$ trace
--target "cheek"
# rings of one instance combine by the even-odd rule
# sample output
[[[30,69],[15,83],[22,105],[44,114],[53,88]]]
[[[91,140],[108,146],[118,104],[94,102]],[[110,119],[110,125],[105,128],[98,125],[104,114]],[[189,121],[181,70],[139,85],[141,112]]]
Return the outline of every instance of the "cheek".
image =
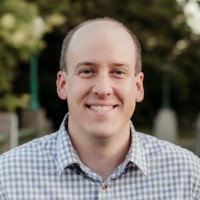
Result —
[[[69,85],[68,83],[68,101],[69,99],[72,103],[72,104],[76,102],[74,101],[81,101],[86,95],[89,91],[89,87],[87,83],[86,85],[84,82],[77,81],[75,79],[72,83],[71,81]]]
[[[136,101],[136,90],[134,86],[134,83],[129,83],[127,84],[123,84],[120,86],[120,90],[118,92],[118,97],[122,103],[124,107],[124,108],[129,116],[131,116],[133,113],[135,109]]]
[[[136,90],[134,86],[134,84],[131,80],[130,82],[124,82],[117,86],[118,93],[119,93],[123,101],[128,99],[132,100],[131,99],[133,100],[135,98]]]

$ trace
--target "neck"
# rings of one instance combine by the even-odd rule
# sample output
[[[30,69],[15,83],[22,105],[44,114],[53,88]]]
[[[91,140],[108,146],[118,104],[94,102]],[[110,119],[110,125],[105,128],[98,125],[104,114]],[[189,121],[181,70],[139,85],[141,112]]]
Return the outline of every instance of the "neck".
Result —
[[[129,129],[123,134],[119,134],[123,137],[114,138],[99,139],[87,139],[86,137],[82,137],[80,140],[80,136],[79,134],[77,138],[75,134],[71,134],[70,129],[69,131],[69,135],[71,139],[72,143],[80,158],[83,163],[92,170],[96,173],[101,176],[104,180],[108,178],[112,173],[125,159],[130,147],[131,139],[130,133],[130,129]]]

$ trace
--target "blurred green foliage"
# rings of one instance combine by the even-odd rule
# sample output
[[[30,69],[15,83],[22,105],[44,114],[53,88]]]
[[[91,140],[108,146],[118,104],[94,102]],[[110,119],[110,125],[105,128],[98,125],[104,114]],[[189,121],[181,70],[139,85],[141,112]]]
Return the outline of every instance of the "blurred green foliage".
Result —
[[[12,88],[12,83],[16,76],[19,63],[23,61],[28,61],[32,53],[39,52],[45,47],[45,43],[42,39],[43,35],[48,32],[51,31],[53,26],[63,23],[65,19],[59,14],[55,15],[49,15],[44,18],[41,17],[38,12],[38,7],[36,4],[28,2],[21,0],[1,0],[0,5],[0,45],[0,110],[5,110],[12,111],[16,109],[16,107],[23,107],[27,105],[27,101],[23,101],[24,97],[24,93],[22,96],[16,96]]]

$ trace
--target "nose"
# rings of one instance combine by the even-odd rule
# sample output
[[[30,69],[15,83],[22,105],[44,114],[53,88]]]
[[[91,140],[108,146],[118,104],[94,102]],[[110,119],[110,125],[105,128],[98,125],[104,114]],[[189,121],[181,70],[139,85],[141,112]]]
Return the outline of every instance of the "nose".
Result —
[[[97,79],[94,80],[94,84],[92,90],[93,94],[94,94],[101,98],[104,98],[112,94],[113,90],[112,88],[111,81],[108,75],[101,75],[101,76],[99,75]]]

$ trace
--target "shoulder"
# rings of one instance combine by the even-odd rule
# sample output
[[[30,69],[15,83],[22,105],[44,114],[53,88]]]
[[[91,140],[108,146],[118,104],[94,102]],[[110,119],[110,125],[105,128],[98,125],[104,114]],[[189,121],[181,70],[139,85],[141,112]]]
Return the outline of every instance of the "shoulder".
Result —
[[[190,168],[191,168],[196,171],[196,170],[200,170],[200,158],[199,158],[192,152],[186,149],[179,146],[166,141],[160,140],[155,137],[141,133],[137,132],[138,136],[139,136],[142,147],[144,149],[147,161],[148,160],[152,160],[156,159],[161,160],[166,162],[170,162],[179,165],[185,165],[185,167]]]
[[[47,155],[51,153],[51,149],[55,148],[55,143],[57,135],[57,133],[52,133],[52,134],[39,138],[33,140],[20,146],[13,149],[0,155],[0,173],[2,173],[12,168],[11,167],[11,166],[20,168],[20,166],[27,166],[37,162],[41,160],[39,159],[44,159],[44,156],[49,156]]]
[[[196,156],[193,152],[179,146],[166,141],[163,141],[151,136],[142,133],[138,133],[142,147],[145,153],[146,160],[148,168],[152,174],[161,174],[161,179],[166,176],[172,182],[177,179],[179,180],[178,184],[183,186],[183,184],[188,187],[192,187],[192,193],[193,199],[200,199],[200,158]]]

